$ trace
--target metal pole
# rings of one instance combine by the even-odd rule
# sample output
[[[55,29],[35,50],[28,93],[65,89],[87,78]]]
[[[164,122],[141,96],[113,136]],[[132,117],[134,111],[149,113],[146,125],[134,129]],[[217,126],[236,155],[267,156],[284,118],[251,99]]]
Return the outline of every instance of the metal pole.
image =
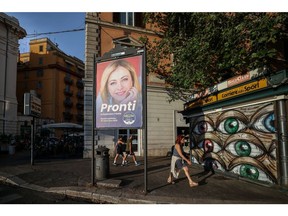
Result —
[[[95,59],[95,55],[94,54],[93,74],[92,78],[93,80],[92,100],[92,147],[91,152],[92,150],[91,163],[91,184],[94,185],[95,183],[95,149],[95,89],[96,91],[95,82],[95,63],[96,63]]]
[[[146,71],[146,47],[144,47],[143,61],[144,65],[143,68],[144,72],[143,75],[144,73],[142,80],[143,78],[143,90],[144,94],[143,101],[144,102],[143,107],[143,114],[144,132],[143,136],[144,152],[144,193],[147,194],[148,190],[148,170],[147,172],[148,167],[147,150],[147,94]]]
[[[35,117],[33,116],[31,127],[31,165],[34,165],[34,133],[35,127],[34,129],[35,124],[34,126],[35,121]]]
[[[288,143],[287,134],[288,130],[287,123],[288,125],[287,118],[287,113],[285,104],[285,100],[281,100],[277,102],[278,121],[279,120],[278,126],[279,146],[279,152],[280,172],[281,179],[280,180],[280,184],[284,186],[288,186]]]

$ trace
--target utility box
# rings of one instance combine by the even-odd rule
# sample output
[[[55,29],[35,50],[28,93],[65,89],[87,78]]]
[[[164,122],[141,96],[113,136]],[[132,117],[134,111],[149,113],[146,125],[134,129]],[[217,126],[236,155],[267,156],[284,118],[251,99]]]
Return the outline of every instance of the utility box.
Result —
[[[96,162],[95,166],[96,172],[96,179],[99,180],[107,179],[108,178],[110,169],[109,168],[109,149],[104,146],[98,146],[98,147],[96,150],[96,158],[95,162]]]

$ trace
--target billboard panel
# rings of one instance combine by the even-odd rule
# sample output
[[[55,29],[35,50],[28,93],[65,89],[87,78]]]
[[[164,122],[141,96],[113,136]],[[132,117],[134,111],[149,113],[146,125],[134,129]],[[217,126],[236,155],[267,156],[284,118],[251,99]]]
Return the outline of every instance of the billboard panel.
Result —
[[[24,96],[24,115],[32,116],[36,117],[40,117],[41,115],[41,99],[34,95],[30,93],[25,93]]]
[[[142,55],[136,55],[138,56],[127,57],[119,59],[96,63],[96,124],[96,128],[142,128],[143,124],[142,79],[143,79],[143,60]]]

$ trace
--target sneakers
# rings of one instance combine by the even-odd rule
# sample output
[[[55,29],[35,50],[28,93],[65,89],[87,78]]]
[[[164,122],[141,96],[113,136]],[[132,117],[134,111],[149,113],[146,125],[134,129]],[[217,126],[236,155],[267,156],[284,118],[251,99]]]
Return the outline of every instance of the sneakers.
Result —
[[[113,165],[116,166],[117,166],[117,163],[113,162]]]
[[[121,166],[125,166],[126,165],[122,163]]]
[[[134,164],[136,165],[134,166],[137,166],[142,165],[138,162]]]

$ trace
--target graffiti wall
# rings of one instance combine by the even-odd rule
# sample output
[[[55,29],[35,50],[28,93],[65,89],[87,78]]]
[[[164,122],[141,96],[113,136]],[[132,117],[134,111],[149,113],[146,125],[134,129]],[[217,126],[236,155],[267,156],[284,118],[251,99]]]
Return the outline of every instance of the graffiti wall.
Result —
[[[246,178],[263,181],[271,183],[277,183],[277,172],[276,153],[277,149],[276,136],[276,130],[274,124],[274,104],[270,102],[268,103],[254,105],[218,112],[198,116],[190,119],[191,127],[191,140],[190,145],[192,157],[196,163],[203,163],[203,159],[207,154],[215,160],[220,170],[234,173]]]

